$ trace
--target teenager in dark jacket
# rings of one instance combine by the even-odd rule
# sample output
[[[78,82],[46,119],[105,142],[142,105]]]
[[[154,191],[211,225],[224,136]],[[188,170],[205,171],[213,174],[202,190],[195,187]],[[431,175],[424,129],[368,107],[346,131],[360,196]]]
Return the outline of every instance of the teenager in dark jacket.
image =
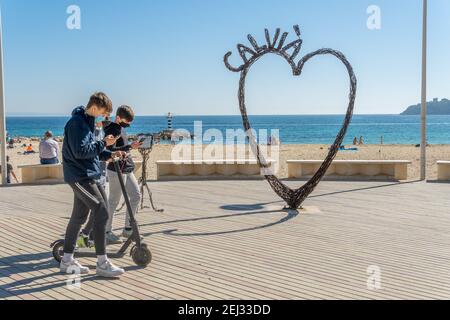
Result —
[[[66,232],[64,247],[64,256],[61,261],[60,270],[64,273],[71,273],[78,270],[81,274],[89,274],[89,269],[80,265],[74,258],[74,252],[81,227],[86,221],[90,211],[93,216],[93,235],[97,259],[97,275],[105,277],[117,277],[123,274],[124,270],[113,265],[107,258],[106,251],[105,229],[108,218],[107,198],[104,189],[98,182],[101,175],[100,160],[108,161],[113,157],[120,157],[125,155],[120,151],[113,153],[105,148],[114,144],[117,138],[110,135],[100,141],[96,141],[94,134],[96,118],[109,114],[112,110],[112,101],[103,93],[95,93],[90,99],[86,107],[79,107],[74,110],[71,118],[67,123],[64,130],[64,141],[62,149],[64,178],[74,192],[74,202],[72,214]]]

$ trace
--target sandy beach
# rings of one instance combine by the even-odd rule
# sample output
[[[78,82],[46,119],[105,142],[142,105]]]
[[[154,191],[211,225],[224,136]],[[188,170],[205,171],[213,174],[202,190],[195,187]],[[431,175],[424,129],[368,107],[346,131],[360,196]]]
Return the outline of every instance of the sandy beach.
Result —
[[[420,148],[410,145],[364,145],[358,147],[359,151],[340,151],[335,159],[341,159],[348,160],[352,159],[367,160],[410,160],[413,164],[409,167],[408,175],[409,179],[413,180],[419,178],[420,171],[419,166]],[[287,175],[286,160],[298,159],[311,160],[324,159],[328,150],[328,145],[282,145],[280,148],[280,170],[278,176],[284,179]],[[23,144],[32,144],[35,151],[38,151],[39,142],[28,139],[23,139],[21,144],[12,149],[8,149],[7,153],[10,157],[10,161],[13,166],[20,182],[21,178],[21,172],[17,167],[21,165],[35,164],[39,163],[39,153],[27,155],[23,155],[24,149]],[[428,170],[427,177],[432,180],[435,179],[437,174],[436,161],[441,160],[450,160],[450,145],[430,145],[427,150],[428,154],[428,159],[427,164]],[[149,165],[149,179],[153,180],[156,176],[156,160],[170,160],[174,145],[155,145],[151,155]],[[133,159],[140,160],[141,157],[138,151],[132,151]],[[250,153],[247,147],[246,154]]]

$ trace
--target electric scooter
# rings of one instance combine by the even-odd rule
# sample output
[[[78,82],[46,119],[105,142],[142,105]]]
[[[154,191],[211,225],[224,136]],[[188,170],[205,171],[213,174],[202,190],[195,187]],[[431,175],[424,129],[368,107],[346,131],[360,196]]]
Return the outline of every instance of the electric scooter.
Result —
[[[132,228],[132,235],[127,239],[118,252],[107,253],[108,257],[115,258],[123,258],[125,255],[128,248],[134,243],[130,251],[130,255],[136,265],[144,267],[148,266],[152,259],[152,255],[147,245],[143,242],[143,238],[141,238],[137,221],[132,211],[130,202],[123,179],[122,173],[119,166],[119,158],[114,158],[113,162],[116,172],[118,175],[119,181],[125,201],[126,206],[129,214],[130,224]],[[63,250],[64,246],[64,239],[60,239],[51,244],[53,257],[60,263],[64,254]],[[74,253],[75,257],[96,257],[95,252],[92,248],[76,248]]]

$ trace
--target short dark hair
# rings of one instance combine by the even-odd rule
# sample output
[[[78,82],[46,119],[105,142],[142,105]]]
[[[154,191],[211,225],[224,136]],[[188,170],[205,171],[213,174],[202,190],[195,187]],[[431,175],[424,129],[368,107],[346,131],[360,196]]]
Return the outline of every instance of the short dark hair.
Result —
[[[130,122],[134,121],[134,119],[135,115],[133,109],[129,106],[125,105],[121,105],[117,110],[116,115],[117,116]]]
[[[108,113],[111,113],[113,109],[112,102],[108,96],[105,93],[101,92],[96,92],[91,96],[86,108],[87,109],[91,108],[94,105],[101,109],[105,109]]]

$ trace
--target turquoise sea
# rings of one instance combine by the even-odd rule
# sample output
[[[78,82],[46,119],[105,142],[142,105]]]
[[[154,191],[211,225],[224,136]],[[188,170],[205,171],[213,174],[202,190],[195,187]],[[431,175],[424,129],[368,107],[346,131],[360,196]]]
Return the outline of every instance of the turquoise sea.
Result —
[[[253,129],[278,129],[281,141],[285,144],[329,144],[333,142],[336,134],[339,130],[344,116],[334,115],[278,115],[274,116],[250,116]],[[345,144],[351,144],[354,137],[363,137],[366,144],[379,144],[382,136],[385,144],[420,144],[420,116],[382,115],[355,115],[345,140]],[[7,117],[7,130],[11,136],[41,136],[47,130],[52,130],[55,135],[62,135],[64,126],[68,118],[64,117]],[[173,120],[174,129],[184,129],[194,132],[194,121],[202,121],[203,132],[209,129],[219,129],[225,136],[225,129],[242,129],[241,116],[175,116]],[[430,116],[428,118],[428,144],[450,144],[450,116]],[[143,116],[137,118],[128,132],[132,134],[157,132],[167,128],[167,119],[163,116]]]

